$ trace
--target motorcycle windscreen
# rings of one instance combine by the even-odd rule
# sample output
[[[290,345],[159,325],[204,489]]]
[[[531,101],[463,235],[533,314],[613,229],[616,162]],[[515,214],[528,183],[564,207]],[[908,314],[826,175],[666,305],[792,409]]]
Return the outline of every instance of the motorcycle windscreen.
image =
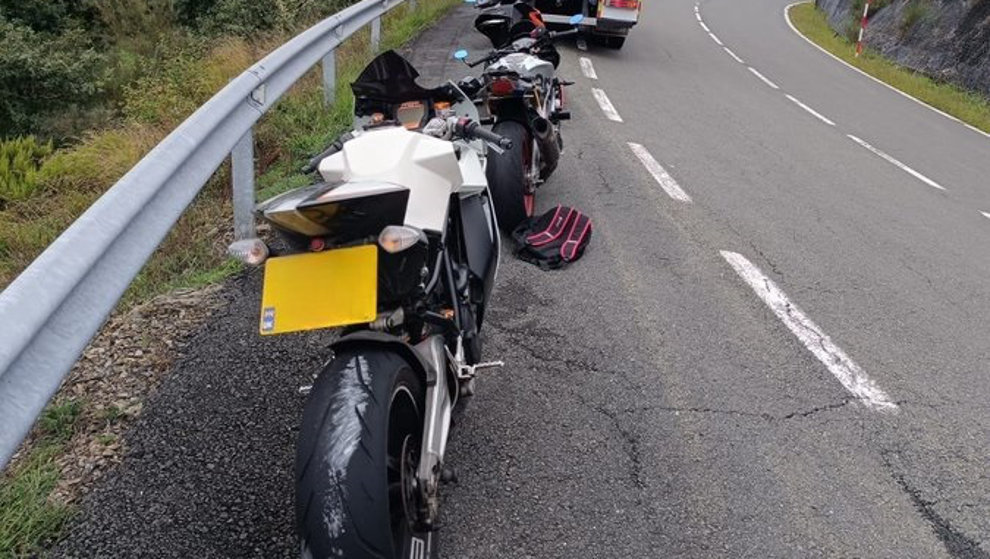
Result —
[[[511,25],[511,18],[504,15],[491,13],[489,14],[481,14],[475,20],[474,25],[477,30],[489,39],[494,48],[500,48],[508,43],[509,35],[509,29]]]
[[[415,81],[420,75],[407,60],[392,50],[387,50],[371,61],[351,86],[352,91],[357,99],[365,98],[397,104],[412,101],[419,101],[436,97],[434,89],[425,89]]]

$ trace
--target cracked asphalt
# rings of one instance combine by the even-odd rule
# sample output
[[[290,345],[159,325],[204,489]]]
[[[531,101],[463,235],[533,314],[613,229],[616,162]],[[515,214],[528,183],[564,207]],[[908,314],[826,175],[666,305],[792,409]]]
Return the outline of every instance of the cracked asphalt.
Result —
[[[460,481],[444,488],[442,555],[449,558],[698,557],[990,557],[990,338],[987,334],[990,223],[972,208],[990,209],[990,159],[975,135],[843,68],[806,44],[783,23],[783,0],[708,0],[700,7],[710,27],[738,54],[780,84],[900,157],[944,178],[949,193],[935,192],[802,112],[723,53],[697,26],[689,0],[650,4],[622,52],[564,46],[560,74],[578,83],[569,90],[573,120],[564,124],[566,151],[557,172],[537,197],[542,210],[560,202],[580,208],[594,219],[594,236],[585,258],[566,270],[547,273],[504,255],[486,334],[486,356],[507,361],[504,370],[486,373],[458,418],[447,456]],[[227,307],[193,336],[190,349],[127,438],[132,451],[92,496],[55,557],[288,557],[296,555],[292,522],[292,448],[303,401],[295,391],[326,357],[330,333],[262,340],[255,333],[259,277],[251,273],[226,287]],[[860,404],[752,292],[718,254],[735,250],[756,264],[883,388],[899,406],[898,413],[877,413]],[[472,9],[464,6],[408,49],[425,82],[466,73],[449,55],[460,46],[479,53],[486,45],[471,29]],[[694,204],[673,203],[629,151],[627,141],[644,144],[692,197]],[[607,122],[589,90],[604,89],[625,121]],[[580,56],[592,58],[599,80],[584,78],[577,63]],[[935,159],[919,149],[926,137],[938,140]]]

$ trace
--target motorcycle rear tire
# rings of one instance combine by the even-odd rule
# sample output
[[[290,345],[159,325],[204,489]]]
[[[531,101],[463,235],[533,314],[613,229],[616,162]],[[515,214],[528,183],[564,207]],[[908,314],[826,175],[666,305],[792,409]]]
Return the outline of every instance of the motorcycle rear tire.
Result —
[[[408,520],[406,510],[416,510],[414,505],[403,507],[401,468],[408,466],[407,474],[414,472],[418,464],[422,434],[425,391],[422,380],[399,355],[385,351],[346,351],[339,353],[315,381],[305,408],[297,446],[296,469],[296,514],[303,558],[343,558],[370,557],[386,559],[414,557],[432,559],[437,555],[435,534],[416,530]]]
[[[513,148],[500,154],[491,149],[488,155],[486,174],[498,222],[499,228],[510,234],[527,215],[525,200],[526,190],[526,183],[529,165],[524,156],[526,146],[532,145],[532,139],[526,127],[519,122],[506,120],[498,123],[493,127],[493,132],[511,140],[513,144]]]

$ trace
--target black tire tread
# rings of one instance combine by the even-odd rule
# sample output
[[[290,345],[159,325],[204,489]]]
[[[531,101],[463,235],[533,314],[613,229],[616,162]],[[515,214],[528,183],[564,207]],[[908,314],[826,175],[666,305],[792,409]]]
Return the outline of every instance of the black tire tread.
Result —
[[[506,232],[511,232],[526,216],[524,199],[525,189],[525,176],[526,170],[523,155],[524,144],[531,141],[529,132],[524,125],[516,121],[507,120],[496,123],[492,131],[513,141],[513,147],[500,155],[493,150],[489,152],[486,173],[498,222],[499,228]]]
[[[385,470],[387,458],[388,402],[397,378],[421,382],[406,362],[396,354],[385,352],[361,352],[370,371],[357,371],[358,382],[368,394],[363,412],[355,401],[350,407],[361,427],[360,439],[350,459],[343,477],[327,475],[328,458],[334,451],[329,436],[333,414],[331,409],[346,367],[360,355],[354,352],[342,352],[324,370],[316,380],[305,408],[297,446],[297,487],[296,504],[299,535],[314,557],[331,557],[331,550],[341,550],[344,557],[370,557],[388,559],[392,557],[387,480]],[[336,491],[343,515],[343,530],[333,542],[323,526],[321,498],[328,491]],[[419,388],[418,398],[422,398],[422,384]]]

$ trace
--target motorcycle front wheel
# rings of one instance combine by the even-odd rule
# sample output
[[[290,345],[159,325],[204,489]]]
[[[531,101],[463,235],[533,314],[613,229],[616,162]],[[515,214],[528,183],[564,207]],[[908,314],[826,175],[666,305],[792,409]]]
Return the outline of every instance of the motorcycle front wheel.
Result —
[[[437,555],[435,534],[420,530],[415,524],[417,493],[415,476],[422,442],[424,387],[420,378],[399,355],[385,351],[345,352],[339,354],[317,378],[306,405],[297,446],[296,469],[296,514],[303,558],[433,558]]]
[[[531,161],[527,160],[526,153],[530,151],[531,156],[533,141],[527,128],[519,122],[508,120],[497,123],[493,128],[493,132],[511,140],[514,146],[500,154],[489,150],[486,174],[499,226],[503,231],[510,233],[533,211],[532,203],[527,203],[527,196],[533,196],[527,190]]]

